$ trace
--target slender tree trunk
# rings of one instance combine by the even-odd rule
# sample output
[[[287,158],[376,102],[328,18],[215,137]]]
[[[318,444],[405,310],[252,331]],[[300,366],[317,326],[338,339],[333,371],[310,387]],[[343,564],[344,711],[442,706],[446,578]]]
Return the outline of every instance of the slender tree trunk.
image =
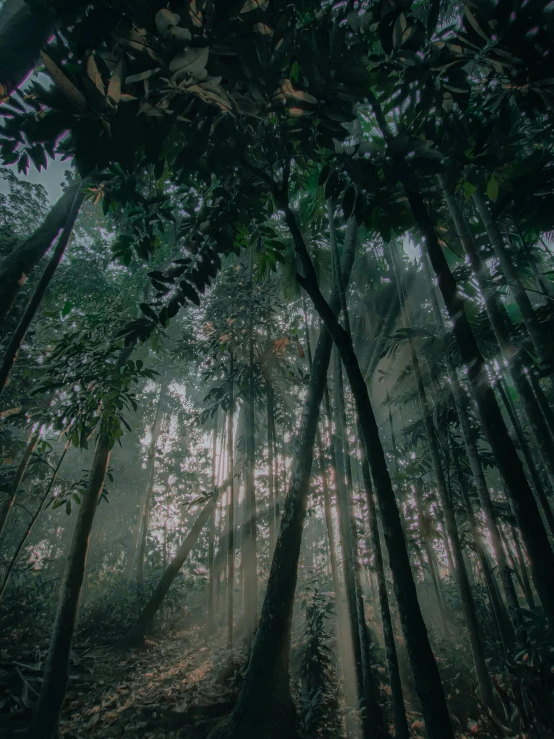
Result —
[[[142,587],[144,583],[144,568],[150,516],[150,511],[156,475],[156,457],[157,445],[161,431],[162,415],[162,408],[167,390],[166,384],[162,382],[153,426],[149,453],[150,461],[150,472],[148,485],[141,517],[141,529],[140,542],[137,567],[137,586]]]
[[[358,421],[358,435],[360,442],[360,446],[363,482],[367,501],[371,544],[374,556],[374,565],[377,578],[378,592],[390,685],[396,739],[409,739],[409,730],[401,681],[393,627],[388,596],[386,577],[380,541],[378,524],[368,460],[362,440],[362,433]]]
[[[327,476],[321,433],[318,427],[317,436],[317,444],[320,463],[320,472],[322,481],[324,510],[328,539],[331,570],[332,578],[335,591],[337,598],[341,590],[341,586],[337,560],[335,536],[333,526],[331,500]]]
[[[269,557],[271,558],[275,547],[276,529],[275,506],[275,457],[274,453],[275,437],[274,402],[273,389],[266,381],[267,418],[268,469],[268,482],[269,504],[268,520],[269,536]]]
[[[246,446],[245,487],[245,498],[244,502],[245,516],[245,523],[242,534],[243,539],[242,548],[244,568],[244,594],[245,598],[244,617],[245,630],[248,639],[252,639],[257,625],[257,532],[256,509],[255,480],[255,398],[254,375],[254,309],[253,305],[254,281],[254,247],[250,248],[249,281],[249,295],[248,320],[249,326],[248,349],[248,384],[245,407]]]
[[[520,571],[519,565],[505,533],[501,527],[500,529],[501,536],[508,560],[521,590],[521,596],[527,601],[528,607],[529,605],[528,595],[532,592],[529,585],[529,590],[526,590]]]
[[[480,460],[478,451],[468,413],[467,402],[461,387],[456,369],[445,351],[445,363],[453,397],[454,403],[460,424],[464,444],[474,482],[490,536],[493,549],[511,618],[516,628],[520,625],[519,605],[511,573],[501,539],[495,512]],[[430,287],[429,292],[430,300],[436,323],[443,341],[446,333],[426,255],[422,254],[422,261],[423,267]],[[509,643],[513,644],[513,629],[512,634],[506,633]]]
[[[474,191],[473,198],[476,208],[487,234],[497,259],[522,316],[527,331],[542,363],[546,366],[551,366],[552,353],[548,348],[548,343],[544,334],[544,330],[540,323],[527,294],[512,263],[502,236],[484,200],[478,191]]]
[[[522,584],[523,591],[528,604],[531,609],[535,607],[535,602],[530,581],[529,578],[525,561],[525,557],[520,544],[518,532],[512,526],[512,536],[514,540],[514,544],[516,549],[517,560],[521,574]]]
[[[551,537],[554,537],[554,516],[547,496],[521,424],[514,407],[510,400],[503,380],[500,378],[496,385],[497,390],[512,424],[515,434],[517,440],[528,468],[548,529]]]
[[[78,181],[67,188],[62,196],[53,207],[43,222],[35,232],[11,252],[0,264],[0,326],[1,326],[21,287],[26,280],[29,274],[51,247],[59,232],[67,223],[76,198],[87,183]]]
[[[13,506],[20,486],[23,480],[32,456],[40,438],[41,430],[42,427],[32,432],[23,456],[13,480],[11,488],[11,492],[7,500],[0,511],[0,537],[2,536],[8,516]]]
[[[437,571],[435,556],[430,539],[429,533],[426,529],[426,523],[430,518],[424,503],[423,488],[420,479],[417,479],[414,486],[416,507],[418,514],[420,538],[423,544],[428,563],[432,586],[437,602],[443,635],[446,639],[449,635],[448,623],[446,617],[444,601],[442,595],[440,585],[440,578]]]
[[[12,572],[21,551],[32,531],[35,524],[41,513],[53,486],[57,478],[59,470],[63,462],[69,446],[69,441],[65,446],[59,461],[56,467],[37,508],[30,521],[25,532],[19,542],[4,575],[4,579],[0,588],[0,600],[2,599],[10,578]]]
[[[215,613],[218,617],[218,622],[222,622],[222,614],[223,608],[221,607],[222,597],[222,589],[221,580],[224,575],[225,566],[224,563],[226,554],[224,502],[223,496],[221,496],[219,502],[217,533],[217,552],[215,556],[214,568],[215,572],[215,592],[214,609]],[[222,423],[220,447],[220,454],[217,479],[218,486],[223,477],[224,471],[225,443],[227,432],[224,416]],[[226,603],[225,597],[222,603]]]
[[[534,581],[538,590],[550,624],[554,624],[554,557],[545,528],[518,455],[510,437],[487,375],[486,367],[465,312],[464,304],[459,294],[456,283],[449,268],[433,224],[418,185],[417,177],[411,170],[404,157],[396,156],[394,160],[395,168],[405,190],[414,218],[423,238],[450,318],[453,324],[454,335],[467,371],[471,389],[479,410],[480,419],[492,449],[496,462],[512,501],[531,562]],[[377,100],[370,90],[368,97],[379,127],[387,141],[391,141],[393,136]]]
[[[207,611],[208,623],[208,632],[213,633],[215,629],[214,614],[214,563],[215,541],[215,518],[216,506],[214,502],[210,517],[208,552],[208,607]],[[215,490],[216,486],[217,440],[217,412],[214,421],[212,451],[212,489]]]
[[[365,610],[361,585],[361,568],[358,555],[358,537],[354,509],[352,475],[349,446],[347,436],[347,424],[341,361],[337,351],[336,356],[335,374],[336,386],[336,427],[338,432],[335,444],[335,454],[338,465],[337,471],[342,481],[342,492],[339,485],[339,504],[341,527],[341,543],[344,539],[343,558],[349,605],[353,595],[355,609],[351,615],[352,629],[357,620],[357,634],[353,634],[354,654],[357,661],[359,648],[360,661],[357,665],[361,679],[358,686],[360,703],[363,709],[362,718],[362,728],[364,737],[389,736],[378,699],[379,690],[372,665],[372,652],[369,633],[365,617]],[[327,200],[327,209],[334,273],[339,291],[342,315],[347,333],[352,338],[343,277],[340,266],[334,220],[334,212],[332,201]],[[353,592],[349,594],[349,581],[352,577]]]
[[[498,586],[493,574],[493,569],[491,565],[488,552],[478,523],[475,514],[471,500],[455,449],[452,454],[460,487],[461,494],[467,514],[471,529],[475,547],[481,566],[493,612],[496,620],[500,636],[504,646],[505,653],[509,655],[516,642],[513,627],[499,592]],[[513,594],[517,598],[514,587]]]
[[[56,270],[59,265],[67,247],[84,197],[84,191],[78,190],[75,195],[61,234],[51,258],[43,272],[28,304],[9,342],[0,367],[0,395],[8,382],[8,378],[30,325],[34,318],[44,297]],[[0,307],[2,302],[0,298]]]
[[[383,350],[388,336],[393,332],[398,317],[399,307],[397,296],[394,296],[388,306],[387,311],[379,327],[376,332],[376,337],[371,347],[370,359],[363,378],[369,383],[372,379],[376,368],[382,355]]]
[[[167,567],[152,594],[140,614],[133,628],[130,636],[124,641],[131,645],[142,644],[145,635],[151,627],[155,616],[163,602],[173,582],[180,571],[189,554],[196,544],[204,527],[216,506],[220,491],[225,489],[230,482],[229,478],[220,486],[214,488],[208,501],[201,511],[185,539],[179,547],[175,555]]]
[[[554,438],[554,414],[547,398],[540,384],[540,382],[535,371],[531,367],[528,371],[529,379],[538,404],[543,414],[552,438]]]
[[[339,351],[346,370],[362,428],[364,441],[377,494],[399,611],[410,660],[427,729],[428,739],[452,739],[453,734],[442,684],[418,601],[409,558],[398,509],[367,388],[349,337],[336,318],[320,291],[308,252],[294,215],[288,205],[284,205],[285,217],[296,248],[302,258],[306,276],[300,279],[302,285],[307,291]]]
[[[58,609],[53,629],[39,698],[29,736],[33,739],[54,739],[57,734],[59,718],[65,694],[69,673],[69,661],[78,608],[79,598],[83,582],[92,525],[103,488],[110,457],[110,448],[102,433],[98,439],[88,485],[81,501],[74,531]]]
[[[230,401],[228,419],[228,471],[230,480],[227,517],[227,623],[227,644],[229,648],[233,646],[234,604],[235,570],[235,507],[234,462],[234,379],[234,357],[231,349],[230,358],[230,371],[229,375],[230,387]]]
[[[357,681],[358,699],[363,708],[362,723],[363,736],[368,739],[372,736],[388,736],[377,696],[378,692],[370,661],[370,647],[368,640],[357,558],[357,534],[353,530],[353,523],[350,485],[345,482],[347,476],[345,463],[347,458],[344,447],[345,431],[343,413],[344,408],[343,389],[341,377],[340,357],[336,353],[335,376],[335,425],[337,432],[332,442],[336,461],[338,514],[344,578]]]
[[[445,545],[448,554],[448,538],[452,547],[451,555],[453,571],[459,590],[475,668],[483,702],[488,708],[493,708],[494,702],[491,684],[485,660],[483,644],[472,591],[464,559],[451,497],[448,491],[437,438],[437,433],[432,418],[432,412],[429,404],[418,357],[413,340],[409,333],[408,342],[410,356],[416,382],[433,470],[445,523]],[[409,327],[410,323],[406,307],[406,298],[402,287],[398,261],[394,252],[392,257],[405,328]]]

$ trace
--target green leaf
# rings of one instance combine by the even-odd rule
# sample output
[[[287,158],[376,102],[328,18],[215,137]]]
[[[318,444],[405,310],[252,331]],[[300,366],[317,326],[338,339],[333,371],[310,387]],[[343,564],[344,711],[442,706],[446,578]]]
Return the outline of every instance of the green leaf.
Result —
[[[340,185],[339,177],[336,171],[333,171],[329,177],[326,183],[325,188],[325,198],[335,198],[339,193],[341,188]]]
[[[498,182],[494,174],[490,178],[487,187],[487,196],[491,201],[496,202],[499,194],[499,187]]]
[[[463,185],[465,199],[468,200],[471,198],[476,188],[475,187],[472,183],[466,180]]]
[[[145,303],[141,303],[139,307],[140,307],[140,309],[145,315],[154,320],[158,320],[158,317],[154,310],[149,306]]]
[[[164,306],[161,311],[158,317],[158,319],[161,325],[166,329],[169,325],[169,318],[168,311],[167,307]]]
[[[63,316],[67,316],[71,311],[73,307],[73,303],[69,300],[67,300],[64,304],[61,311],[62,315]]]
[[[296,61],[292,64],[290,72],[290,77],[291,81],[293,81],[297,82],[299,77],[299,65]]]

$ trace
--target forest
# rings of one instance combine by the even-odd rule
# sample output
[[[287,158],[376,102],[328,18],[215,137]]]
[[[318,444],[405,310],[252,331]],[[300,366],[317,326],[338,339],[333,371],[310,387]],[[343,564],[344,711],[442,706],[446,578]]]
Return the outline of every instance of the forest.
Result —
[[[389,739],[554,739],[554,1],[532,0],[0,0],[0,737],[8,739]]]

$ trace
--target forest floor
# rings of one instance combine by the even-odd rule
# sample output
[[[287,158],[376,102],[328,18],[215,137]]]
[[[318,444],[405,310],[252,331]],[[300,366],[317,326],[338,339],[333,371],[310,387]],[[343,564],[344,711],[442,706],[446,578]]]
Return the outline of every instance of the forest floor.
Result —
[[[207,637],[205,624],[195,626],[189,624],[186,629],[163,633],[154,641],[147,641],[142,649],[122,649],[116,645],[77,644],[72,654],[69,683],[60,726],[60,739],[114,739],[118,737],[131,737],[135,739],[205,739],[214,725],[232,710],[246,664],[246,648],[241,642],[233,649],[226,648],[224,631],[220,630],[214,637]],[[32,714],[32,706],[38,696],[42,671],[48,645],[48,638],[32,640],[27,629],[10,628],[0,635],[0,738],[7,736],[6,727],[15,728],[28,724]],[[412,738],[421,738],[426,735],[419,713],[409,710]],[[459,737],[474,736],[472,732],[460,731]],[[406,695],[408,705],[415,702],[415,696]],[[492,736],[483,731],[479,736]]]
[[[237,694],[237,677],[244,665],[245,654],[240,647],[233,650],[225,649],[222,638],[206,639],[199,628],[190,627],[185,631],[163,636],[159,642],[147,641],[143,649],[123,650],[112,646],[77,649],[72,657],[69,684],[60,726],[62,739],[133,737],[149,739],[203,739],[220,718],[231,711]],[[30,647],[11,639],[0,640],[0,716],[22,724],[30,717],[31,707],[40,686],[41,663],[44,657],[43,645]]]

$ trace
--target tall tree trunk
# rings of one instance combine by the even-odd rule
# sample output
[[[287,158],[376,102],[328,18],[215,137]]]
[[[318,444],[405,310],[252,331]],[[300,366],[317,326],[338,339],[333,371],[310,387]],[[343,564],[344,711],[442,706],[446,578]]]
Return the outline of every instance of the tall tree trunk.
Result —
[[[533,389],[537,402],[543,414],[551,435],[554,439],[554,413],[544,392],[540,384],[540,382],[536,372],[532,367],[528,371],[529,380]]]
[[[357,681],[358,699],[363,710],[362,719],[362,735],[367,739],[373,736],[385,737],[389,735],[385,728],[381,709],[378,700],[378,691],[371,664],[370,649],[359,575],[357,552],[357,535],[354,531],[353,511],[351,501],[351,485],[347,482],[346,461],[348,457],[345,449],[344,402],[340,358],[337,352],[335,367],[335,425],[337,432],[332,441],[336,463],[338,515],[344,578]]]
[[[142,587],[144,583],[144,570],[146,550],[150,517],[150,511],[156,475],[156,455],[157,445],[161,431],[162,417],[162,409],[167,389],[162,377],[162,382],[153,426],[149,452],[150,464],[150,469],[149,480],[140,521],[140,543],[138,555],[137,570],[137,586]]]
[[[445,521],[445,545],[448,549],[448,538],[452,546],[453,571],[459,590],[475,668],[483,702],[489,708],[493,708],[494,702],[491,684],[486,664],[482,639],[473,595],[464,559],[452,501],[447,486],[438,443],[436,430],[432,418],[432,412],[429,404],[418,357],[412,336],[408,333],[408,346],[417,387],[430,455],[441,506]],[[406,297],[403,291],[399,263],[393,250],[392,258],[393,266],[398,287],[404,325],[407,329],[411,326],[406,306]]]
[[[289,659],[293,608],[303,528],[306,516],[314,448],[320,405],[324,390],[333,340],[326,330],[322,329],[315,353],[298,435],[289,491],[286,498],[258,628],[251,652],[249,664],[233,714],[229,719],[210,734],[210,739],[270,739],[295,738],[295,711],[290,692],[289,677]],[[343,258],[345,279],[350,276],[357,233],[353,230],[349,236]],[[341,301],[335,289],[331,301],[331,310],[338,310]]]
[[[56,467],[37,508],[16,548],[11,560],[5,572],[3,581],[0,587],[0,601],[7,587],[12,572],[21,551],[32,531],[36,522],[40,515],[47,500],[53,486],[57,478],[59,470],[63,462],[69,446],[69,442],[67,442]]]
[[[227,525],[227,646],[232,648],[233,642],[234,608],[235,568],[235,495],[234,472],[234,412],[235,408],[234,399],[234,358],[232,349],[230,355],[230,367],[229,378],[230,386],[228,424],[228,474],[230,481],[228,496]]]
[[[337,351],[336,356],[335,372],[336,390],[336,428],[338,432],[335,444],[335,454],[338,465],[337,472],[342,480],[342,492],[339,486],[339,504],[341,527],[341,543],[344,538],[343,559],[349,606],[353,595],[355,609],[351,615],[351,622],[354,629],[354,618],[357,623],[357,634],[353,634],[354,654],[357,660],[358,643],[360,662],[358,668],[360,672],[359,689],[359,697],[362,708],[362,728],[364,737],[377,736],[389,737],[378,698],[379,691],[372,663],[372,652],[369,631],[367,627],[361,583],[361,567],[358,555],[358,538],[354,508],[352,474],[349,446],[347,436],[347,424],[341,361]],[[341,270],[335,228],[333,203],[328,199],[327,209],[334,274],[340,296],[341,312],[348,335],[352,337],[343,276]],[[353,592],[349,594],[349,581],[352,577]]]
[[[275,487],[275,430],[274,407],[274,394],[272,386],[266,382],[267,418],[268,469],[268,482],[269,504],[268,518],[269,538],[269,557],[271,558],[274,550],[276,534],[276,523],[275,508],[276,504]]]
[[[496,257],[519,309],[528,333],[542,363],[546,366],[550,366],[552,362],[552,354],[543,329],[535,312],[528,296],[510,259],[505,243],[496,223],[491,214],[488,207],[480,193],[476,190],[473,195],[473,199],[480,218],[486,231]]]
[[[401,681],[392,620],[388,595],[386,578],[380,540],[378,524],[369,466],[362,438],[362,432],[358,421],[358,433],[361,458],[363,482],[367,501],[371,544],[374,557],[374,564],[377,580],[378,592],[390,685],[395,732],[396,739],[409,739],[409,730]]]
[[[515,634],[507,611],[501,598],[498,586],[493,574],[493,568],[491,564],[488,551],[480,529],[462,470],[455,449],[452,454],[462,498],[472,533],[476,552],[480,562],[493,613],[495,617],[502,642],[504,646],[505,653],[509,655],[515,644]]]
[[[79,599],[83,582],[92,525],[103,488],[110,457],[110,448],[107,440],[101,432],[98,439],[88,485],[82,497],[73,536],[58,609],[53,629],[39,698],[29,736],[35,739],[55,739],[68,679],[70,654],[77,615]]]
[[[67,247],[84,197],[84,191],[78,190],[75,195],[61,234],[50,260],[47,265],[11,338],[4,354],[0,368],[0,395],[7,384],[8,378],[30,325],[33,320],[44,297],[56,270],[59,265]]]
[[[225,597],[222,597],[222,577],[225,582],[225,567],[226,553],[225,528],[225,502],[223,496],[220,495],[218,516],[217,537],[218,546],[214,564],[215,576],[215,595],[214,610],[218,617],[218,623],[222,624],[223,618],[223,610],[225,609],[226,601]],[[224,466],[226,450],[226,443],[227,429],[225,421],[225,416],[223,416],[220,445],[220,455],[217,480],[221,481],[225,473]]]
[[[519,539],[519,534],[513,526],[511,530],[517,557],[517,564],[519,565],[519,569],[521,573],[522,587],[528,605],[531,609],[535,607],[535,602],[524,556]]]
[[[61,229],[67,224],[76,197],[82,188],[86,187],[87,181],[77,181],[68,187],[35,232],[6,256],[0,264],[0,326],[1,326],[20,288],[26,280],[29,274],[51,247]]]
[[[549,532],[550,536],[554,538],[554,515],[537,469],[522,426],[515,409],[510,399],[503,379],[498,380],[496,387],[511,423],[517,440],[528,468]]]
[[[320,472],[322,481],[324,510],[329,547],[329,551],[332,579],[337,599],[341,590],[341,586],[337,560],[335,536],[333,526],[331,500],[328,481],[321,433],[318,426],[317,437],[317,445],[320,464]]]
[[[429,739],[453,739],[453,734],[442,684],[418,601],[409,558],[398,509],[367,388],[348,334],[341,326],[319,290],[314,269],[294,215],[286,202],[283,207],[287,224],[291,233],[296,249],[301,256],[306,276],[297,278],[308,293],[339,351],[346,370],[361,426],[372,475],[377,493],[397,601],[407,647]]]
[[[427,559],[433,589],[437,603],[443,634],[446,639],[449,635],[449,629],[445,611],[445,607],[440,585],[440,579],[436,564],[436,560],[429,534],[427,530],[427,523],[430,519],[430,515],[426,509],[423,492],[423,486],[421,480],[417,479],[414,486],[416,507],[418,515],[419,533]]]
[[[484,474],[468,413],[467,400],[462,390],[456,370],[448,354],[444,352],[445,363],[466,452],[475,485],[490,537],[504,592],[510,613],[511,620],[516,628],[520,625],[519,605],[511,573],[501,539],[496,516],[490,494]],[[422,262],[429,286],[429,296],[436,324],[442,340],[446,338],[446,333],[428,262],[427,256],[422,253]],[[513,629],[511,634],[507,630],[505,635],[511,645],[514,640]]]
[[[487,375],[486,367],[465,312],[464,303],[459,294],[456,283],[449,268],[434,226],[419,188],[417,178],[403,156],[395,156],[394,161],[395,168],[406,193],[414,218],[424,240],[453,328],[454,335],[467,371],[473,396],[477,404],[481,421],[494,455],[499,470],[504,480],[515,509],[518,521],[532,565],[533,578],[542,601],[549,623],[554,625],[554,556],[536,503],[534,499],[521,462],[510,437]],[[393,140],[393,134],[374,95],[370,90],[368,97],[379,127],[388,143]]]
[[[23,480],[32,456],[39,441],[42,427],[36,429],[36,426],[34,431],[32,431],[22,459],[15,474],[11,487],[11,491],[8,498],[0,511],[0,537],[2,536],[8,516],[13,506],[20,486]]]
[[[123,641],[130,645],[142,644],[145,635],[152,626],[153,620],[171,586],[191,551],[196,544],[204,527],[216,506],[220,492],[226,488],[230,481],[229,477],[222,485],[214,488],[208,501],[201,511],[185,539],[179,547],[175,555],[163,573],[161,578],[149,599],[140,614],[128,638]]]
[[[248,320],[249,326],[248,349],[248,383],[245,407],[246,447],[245,486],[245,523],[242,534],[242,547],[244,570],[244,619],[245,631],[248,639],[252,639],[256,628],[257,618],[257,535],[255,481],[255,398],[254,375],[254,309],[253,305],[254,277],[254,246],[250,250],[249,281],[249,295]]]
[[[207,610],[208,630],[210,634],[214,632],[215,628],[214,615],[214,564],[215,542],[215,518],[216,506],[214,502],[210,517],[208,552],[208,606]],[[212,490],[215,490],[216,486],[217,446],[217,412],[214,419],[212,451]]]

